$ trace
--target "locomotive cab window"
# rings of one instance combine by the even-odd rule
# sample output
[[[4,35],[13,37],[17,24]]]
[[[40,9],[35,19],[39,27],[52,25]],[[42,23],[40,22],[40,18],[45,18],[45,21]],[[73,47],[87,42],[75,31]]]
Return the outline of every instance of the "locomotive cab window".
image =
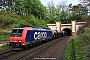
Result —
[[[13,29],[12,34],[11,32],[11,36],[16,36],[21,37],[22,35],[23,29]]]

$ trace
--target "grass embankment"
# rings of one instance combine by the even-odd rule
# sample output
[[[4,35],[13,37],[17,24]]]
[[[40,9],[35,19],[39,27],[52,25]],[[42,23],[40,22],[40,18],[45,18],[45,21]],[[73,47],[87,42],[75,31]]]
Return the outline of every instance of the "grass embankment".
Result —
[[[69,41],[68,46],[66,52],[65,53],[64,60],[89,60],[90,56],[90,28],[86,28],[82,30],[81,29],[81,33],[80,31],[78,35],[77,33],[77,36],[73,38],[73,36]]]
[[[25,16],[20,16],[15,14],[9,13],[11,12],[6,12],[0,11],[0,40],[8,40],[11,32],[12,30],[12,28],[17,27],[22,27],[24,25],[30,26],[38,28],[46,28],[47,26],[47,22],[46,21],[35,18],[33,15]]]
[[[4,45],[0,46],[0,50],[4,50],[10,47],[6,45],[8,44],[2,44]]]

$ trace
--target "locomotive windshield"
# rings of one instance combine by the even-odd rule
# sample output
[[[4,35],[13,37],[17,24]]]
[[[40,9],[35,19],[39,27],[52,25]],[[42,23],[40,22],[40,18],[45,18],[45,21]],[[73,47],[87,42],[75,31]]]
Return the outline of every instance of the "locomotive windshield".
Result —
[[[13,29],[12,34],[11,32],[11,36],[15,36],[20,37],[22,36],[23,29]]]

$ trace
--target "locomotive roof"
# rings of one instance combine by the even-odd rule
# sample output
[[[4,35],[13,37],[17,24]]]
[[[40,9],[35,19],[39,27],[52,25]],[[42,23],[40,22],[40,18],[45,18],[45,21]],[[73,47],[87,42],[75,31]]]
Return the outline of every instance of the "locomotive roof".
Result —
[[[25,29],[23,28],[12,28],[15,29]]]
[[[33,30],[38,30],[49,31],[49,29],[37,28],[33,28]]]
[[[41,28],[34,28],[30,27],[27,27],[23,28],[12,28],[15,29],[26,29],[33,28],[29,30],[40,30],[47,31],[51,31],[49,29]]]

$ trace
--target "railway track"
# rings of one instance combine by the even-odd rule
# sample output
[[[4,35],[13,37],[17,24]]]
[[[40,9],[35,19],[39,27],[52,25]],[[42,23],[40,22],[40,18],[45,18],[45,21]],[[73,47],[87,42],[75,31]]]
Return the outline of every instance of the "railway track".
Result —
[[[0,44],[6,43],[10,41],[8,40],[0,40]]]
[[[57,40],[54,40],[50,42],[44,45],[43,45],[36,49],[32,51],[28,51],[27,53],[23,55],[19,58],[17,58],[17,60],[19,59],[19,60],[24,58],[25,60],[27,56],[28,57],[29,55],[30,59],[29,57],[30,60],[34,59],[34,58],[42,53],[46,50],[50,48],[49,47],[58,42],[60,40],[55,41]]]
[[[51,43],[46,46],[40,49],[41,49],[34,52],[34,53],[27,55],[28,56],[21,60],[25,60],[26,59],[26,60],[38,60],[39,59],[39,60],[43,60],[44,59],[45,60],[46,59],[46,60],[62,60],[63,55],[62,55],[62,57],[60,56],[60,54],[64,54],[64,53],[60,52],[59,56],[56,53],[58,53],[57,49],[60,49],[58,47],[60,47],[63,48],[64,51],[66,49],[66,46],[61,45],[61,44],[64,44],[67,39],[69,39],[69,37],[64,37],[65,39],[63,39],[63,37],[62,38],[57,39],[55,41],[53,41]],[[60,44],[61,46],[55,46]],[[64,40],[63,42],[60,41]],[[60,39],[60,40],[59,40]],[[66,44],[67,45],[67,44]],[[63,47],[64,47],[64,48]],[[56,51],[56,52],[55,52]],[[60,57],[59,56],[60,56]]]
[[[16,52],[12,51],[12,48],[2,51],[0,51],[0,60],[5,59],[3,58],[9,57],[9,56],[14,54]]]
[[[66,36],[65,37],[57,38],[57,39],[48,42],[43,44],[38,45],[32,48],[29,48],[24,50],[21,50],[21,51],[8,51],[8,52],[6,52],[5,54],[4,53],[0,55],[0,57],[1,59],[0,60],[37,60],[38,58],[40,58],[40,57],[45,57],[46,59],[47,57],[45,57],[45,53],[48,50],[48,52],[50,52],[50,50],[53,50],[54,48],[53,48],[53,45],[55,47],[54,45],[56,45],[60,43],[60,44],[64,44],[64,43],[67,40],[63,41],[64,39],[68,39]],[[56,57],[54,58],[53,59],[56,60]],[[49,60],[52,59],[51,57]],[[61,42],[62,40],[63,42]],[[52,49],[50,47],[52,47]],[[64,49],[67,47],[64,48]],[[47,56],[47,54],[46,55]],[[61,42],[61,43],[60,42]],[[43,55],[44,54],[44,55]],[[49,54],[48,54],[49,55]],[[49,56],[48,56],[49,57]]]

